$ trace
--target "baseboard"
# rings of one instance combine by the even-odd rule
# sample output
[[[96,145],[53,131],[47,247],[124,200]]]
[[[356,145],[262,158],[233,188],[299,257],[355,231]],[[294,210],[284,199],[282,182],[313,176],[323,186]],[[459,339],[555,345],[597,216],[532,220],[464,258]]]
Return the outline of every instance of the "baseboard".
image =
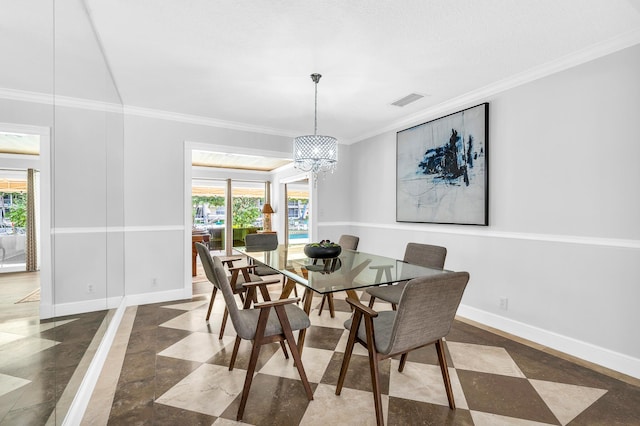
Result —
[[[460,304],[457,315],[471,320],[551,348],[564,353],[627,375],[636,378],[640,379],[640,359],[636,358],[585,342],[501,316],[469,306]]]
[[[185,297],[185,290],[181,288],[173,290],[155,292],[126,295],[127,306],[140,305],[155,303],[159,303],[186,299],[192,296]]]
[[[122,295],[117,297],[104,298],[87,300],[78,302],[74,302],[55,304],[50,307],[45,307],[45,311],[52,311],[50,312],[43,312],[43,305],[41,305],[41,318],[45,318],[58,317],[78,314],[116,308],[120,305],[123,299]],[[52,314],[46,317],[42,314],[48,314],[46,313]]]
[[[88,368],[65,417],[62,423],[63,426],[70,425],[77,425],[81,424],[85,412],[109,352],[118,328],[127,306],[126,299],[121,297],[119,305],[110,321],[106,331]]]

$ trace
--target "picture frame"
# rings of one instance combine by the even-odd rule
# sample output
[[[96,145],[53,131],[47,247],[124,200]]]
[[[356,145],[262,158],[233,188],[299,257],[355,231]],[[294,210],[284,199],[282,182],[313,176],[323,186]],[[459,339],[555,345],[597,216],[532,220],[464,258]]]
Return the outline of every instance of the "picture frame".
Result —
[[[483,103],[397,132],[396,145],[396,222],[410,222],[488,226],[489,164],[488,160],[489,130],[489,103]]]

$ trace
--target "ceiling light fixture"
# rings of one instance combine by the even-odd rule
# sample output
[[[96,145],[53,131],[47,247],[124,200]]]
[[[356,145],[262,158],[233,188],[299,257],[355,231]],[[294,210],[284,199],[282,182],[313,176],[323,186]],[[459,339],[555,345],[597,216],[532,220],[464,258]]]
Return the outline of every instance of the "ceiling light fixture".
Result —
[[[333,172],[336,167],[338,159],[338,152],[337,139],[331,136],[317,135],[317,85],[322,75],[314,73],[311,78],[315,84],[315,102],[314,125],[314,134],[296,137],[293,142],[294,164],[296,168],[313,174],[314,183],[317,182],[317,175],[328,171]]]

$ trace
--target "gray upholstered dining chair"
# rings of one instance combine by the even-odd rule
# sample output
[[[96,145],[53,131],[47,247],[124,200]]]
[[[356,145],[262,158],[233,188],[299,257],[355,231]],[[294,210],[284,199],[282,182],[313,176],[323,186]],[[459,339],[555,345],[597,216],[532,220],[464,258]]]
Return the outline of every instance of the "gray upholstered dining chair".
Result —
[[[254,267],[250,266],[242,266],[240,267],[229,267],[230,275],[226,278],[230,281],[233,294],[238,294],[242,302],[245,303],[247,290],[243,284],[249,282],[261,282],[264,284],[269,284],[278,283],[280,280],[264,281],[257,275],[247,272]],[[202,263],[207,279],[213,284],[213,288],[205,321],[209,321],[212,309],[219,287],[213,272],[212,258],[208,247],[202,243],[196,242],[195,245]],[[226,307],[225,308],[219,334],[219,339],[222,339],[228,317],[228,311]]]
[[[255,233],[251,234],[247,234],[245,238],[245,248],[247,252],[267,251],[276,250],[278,246],[278,238],[276,233],[266,233],[262,234]],[[279,274],[279,272],[264,264],[254,264],[254,273],[259,276],[262,276]],[[286,278],[283,274],[281,278],[284,287]],[[297,289],[294,285],[293,290],[296,297],[298,296]]]
[[[386,311],[378,312],[348,297],[347,302],[355,308],[354,316],[345,322],[344,327],[350,331],[347,345],[344,355],[336,390],[336,396],[341,394],[355,341],[368,348],[376,418],[379,425],[384,424],[378,365],[379,361],[401,354],[399,371],[403,372],[409,351],[435,343],[437,354],[450,408],[455,410],[455,404],[446,362],[444,342],[444,338],[449,332],[469,278],[468,272],[450,272],[427,277],[416,278],[407,282],[403,289],[399,302],[397,311]]]
[[[247,252],[268,251],[277,249],[278,245],[278,238],[276,233],[265,233],[263,234],[253,233],[245,235],[245,248]],[[271,268],[265,265],[260,264],[255,267],[254,273],[259,276],[271,275],[278,274],[278,272]]]
[[[444,247],[426,244],[416,243],[408,243],[406,246],[403,261],[412,264],[437,269],[443,269],[447,253],[447,249]],[[373,307],[376,297],[392,304],[392,307],[395,311],[406,282],[395,283],[397,284],[369,288],[365,291],[370,295],[369,307]]]
[[[306,393],[309,400],[313,400],[313,394],[304,369],[299,351],[293,336],[293,331],[301,330],[310,327],[310,320],[306,313],[296,305],[297,299],[284,299],[255,303],[253,308],[248,308],[251,298],[251,294],[256,286],[260,286],[266,290],[265,282],[244,283],[248,290],[244,309],[239,309],[234,298],[234,294],[221,260],[217,257],[212,257],[212,266],[214,277],[224,297],[232,322],[237,334],[230,362],[229,370],[233,370],[241,339],[253,341],[252,350],[248,366],[237,416],[238,422],[242,419],[261,347],[262,345],[276,342],[280,342],[286,356],[288,357],[283,341],[287,342]]]
[[[338,243],[342,249],[351,250],[357,250],[359,242],[359,237],[346,234],[340,236]],[[331,318],[334,318],[335,314],[334,302],[333,293],[329,293],[324,295],[323,296],[319,310],[319,315],[321,315],[326,301],[329,308]]]

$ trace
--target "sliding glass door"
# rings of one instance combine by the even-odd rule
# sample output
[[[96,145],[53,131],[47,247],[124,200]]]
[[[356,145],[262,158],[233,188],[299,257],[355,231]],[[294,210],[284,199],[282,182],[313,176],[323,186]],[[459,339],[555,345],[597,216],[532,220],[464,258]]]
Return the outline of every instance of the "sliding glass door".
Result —
[[[209,235],[210,250],[227,250],[227,227],[231,225],[232,247],[243,246],[246,234],[256,232],[263,229],[263,218],[262,209],[265,202],[265,182],[231,180],[231,192],[227,194],[227,185],[228,181],[219,179],[193,179],[192,184],[192,221],[194,233],[205,233]],[[227,218],[227,205],[231,205],[231,217]]]
[[[309,184],[308,178],[296,181],[285,184],[287,208],[287,238],[288,244],[309,243],[309,235],[311,219]]]

